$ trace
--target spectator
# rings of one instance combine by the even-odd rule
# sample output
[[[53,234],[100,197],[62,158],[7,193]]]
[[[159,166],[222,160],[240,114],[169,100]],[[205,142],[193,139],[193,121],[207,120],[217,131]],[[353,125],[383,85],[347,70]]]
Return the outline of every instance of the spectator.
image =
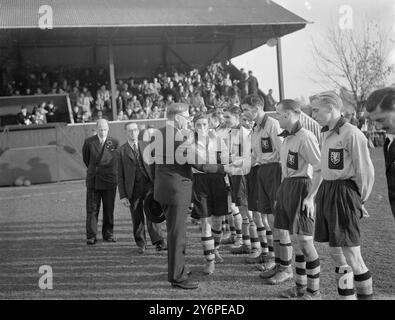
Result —
[[[77,102],[77,106],[81,109],[83,116],[83,121],[86,122],[90,121],[91,119],[92,114],[91,110],[90,101],[89,97],[85,96],[85,94],[83,93],[81,93],[79,98]]]
[[[69,95],[71,106],[73,107],[77,105],[78,95],[79,97],[79,91],[78,87],[73,87],[72,91]]]
[[[152,112],[148,115],[148,119],[159,119],[161,116],[161,112],[160,114],[158,106],[155,106],[152,108]]]
[[[73,108],[73,117],[74,123],[82,123],[83,121],[83,114],[81,109],[76,105]]]
[[[259,87],[257,78],[254,76],[252,71],[249,71],[248,74],[249,74],[247,82],[248,84],[248,95],[258,95],[258,93]]]
[[[48,102],[46,108],[47,112],[46,117],[48,123],[55,122],[59,121],[58,120],[57,117],[57,109],[54,105],[53,101],[49,101],[51,102]]]
[[[97,93],[97,99],[101,101],[99,105],[100,107],[99,111],[104,109],[107,110],[111,108],[110,92],[107,90],[105,85],[103,83]]]
[[[129,118],[124,114],[123,110],[120,110],[118,113],[117,117],[117,121],[119,121],[128,120]]]
[[[205,103],[203,97],[202,97],[200,92],[197,88],[192,96],[191,100],[191,104],[195,107],[202,108],[200,107],[205,106]]]
[[[22,105],[21,107],[21,111],[17,114],[17,123],[20,125],[29,125],[32,123],[31,120],[31,115],[32,114],[28,113],[26,106]]]
[[[47,123],[46,115],[48,112],[46,108],[46,103],[45,101],[41,103],[38,109],[40,112],[40,113],[44,118],[45,123]]]
[[[273,93],[272,89],[269,89],[268,93],[267,98],[268,105],[266,109],[265,107],[265,111],[273,111],[275,110],[275,106],[277,103],[277,101],[273,98],[272,93]]]
[[[31,119],[32,124],[36,124],[40,125],[41,124],[45,124],[46,122],[46,118],[44,118],[44,115],[42,115],[39,109],[40,108],[34,107],[32,112]]]
[[[125,110],[126,112],[124,116],[129,120],[133,119],[133,114],[134,116],[133,110],[129,107]]]

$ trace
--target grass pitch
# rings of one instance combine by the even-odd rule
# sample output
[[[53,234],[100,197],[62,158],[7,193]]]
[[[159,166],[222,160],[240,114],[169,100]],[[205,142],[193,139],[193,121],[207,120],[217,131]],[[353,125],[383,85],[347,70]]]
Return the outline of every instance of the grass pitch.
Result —
[[[118,195],[115,210],[115,233],[118,243],[103,243],[100,238],[97,246],[86,246],[85,241],[85,192],[84,181],[0,189],[0,299],[224,299],[277,299],[278,293],[294,283],[288,282],[278,286],[263,285],[254,266],[244,264],[245,256],[234,256],[229,254],[229,247],[222,246],[221,251],[226,263],[217,266],[216,272],[209,277],[202,274],[203,258],[198,227],[188,222],[187,262],[193,271],[192,278],[201,281],[199,290],[186,291],[172,288],[167,281],[167,252],[157,253],[150,242],[145,255],[139,255],[132,236],[132,225],[129,211],[120,205]],[[395,299],[395,223],[389,207],[382,152],[381,148],[372,150],[372,157],[376,170],[376,180],[372,194],[366,206],[371,216],[362,220],[362,252],[366,263],[373,275],[375,299]],[[336,299],[335,269],[329,257],[327,246],[316,243],[321,260],[321,291],[325,299]],[[39,268],[43,265],[50,265],[53,271],[53,290],[43,290],[39,289]]]

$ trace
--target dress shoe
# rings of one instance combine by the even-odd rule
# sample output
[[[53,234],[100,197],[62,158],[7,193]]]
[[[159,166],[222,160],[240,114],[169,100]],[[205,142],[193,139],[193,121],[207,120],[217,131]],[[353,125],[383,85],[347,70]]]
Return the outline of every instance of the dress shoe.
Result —
[[[112,236],[109,237],[103,240],[106,242],[116,242],[116,238]]]
[[[97,242],[98,241],[94,238],[89,238],[91,239],[87,239],[87,245],[95,245]]]
[[[159,244],[156,244],[156,251],[163,251],[167,250],[167,248],[166,244],[161,243],[157,243]]]
[[[138,247],[137,253],[138,252],[140,254],[144,254],[146,249],[145,247]]]
[[[199,283],[196,281],[192,281],[187,279],[187,280],[180,282],[173,282],[170,284],[174,287],[180,288],[183,289],[197,289],[199,287]]]
[[[273,276],[272,277],[265,280],[265,283],[268,284],[273,285],[277,285],[282,283],[293,278],[293,272],[291,267],[286,267],[288,268],[280,268],[278,272]]]

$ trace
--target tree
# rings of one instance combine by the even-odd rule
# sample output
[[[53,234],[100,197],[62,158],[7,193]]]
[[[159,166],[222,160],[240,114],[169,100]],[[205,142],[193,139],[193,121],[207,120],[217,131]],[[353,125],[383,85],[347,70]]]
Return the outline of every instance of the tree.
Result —
[[[353,101],[346,101],[350,104],[352,104],[357,112],[361,111],[364,103],[371,92],[377,88],[385,86],[387,78],[394,70],[393,66],[388,64],[387,60],[388,54],[386,47],[388,39],[379,29],[377,23],[364,23],[362,27],[344,30],[333,26],[329,29],[323,41],[320,45],[313,41],[313,52],[315,59],[317,71],[322,80],[329,82],[333,86],[338,89],[342,89],[346,88],[351,94]]]

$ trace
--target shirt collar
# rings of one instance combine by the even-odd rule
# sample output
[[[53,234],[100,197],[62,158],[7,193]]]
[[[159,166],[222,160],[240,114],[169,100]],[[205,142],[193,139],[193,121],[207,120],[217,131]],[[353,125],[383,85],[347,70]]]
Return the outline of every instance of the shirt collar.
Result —
[[[256,121],[253,127],[254,130],[256,128],[254,127],[260,126],[260,128],[264,129],[266,123],[268,118],[268,115],[265,113],[261,121],[260,122],[259,124],[257,120],[257,123]]]
[[[343,116],[340,117],[340,118],[332,129],[329,129],[329,126],[325,126],[321,129],[321,133],[322,133],[326,132],[330,130],[331,131],[335,131],[338,135],[340,132],[340,128],[347,122]]]
[[[285,138],[289,136],[294,135],[299,131],[301,130],[302,126],[299,120],[294,124],[294,125],[290,132],[287,130],[285,130],[277,136],[283,137]]]
[[[132,143],[132,142],[128,140],[128,142],[129,146],[133,148],[134,146],[138,146],[138,143],[136,142]]]

